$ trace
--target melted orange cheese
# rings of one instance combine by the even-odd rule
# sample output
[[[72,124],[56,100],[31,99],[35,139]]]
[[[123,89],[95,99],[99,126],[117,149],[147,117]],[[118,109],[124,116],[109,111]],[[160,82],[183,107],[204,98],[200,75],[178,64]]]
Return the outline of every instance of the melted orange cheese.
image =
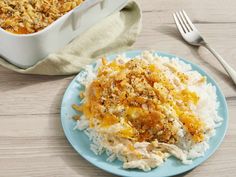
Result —
[[[102,63],[103,65],[99,68],[97,77],[88,88],[88,97],[85,99],[88,101],[81,106],[74,106],[75,109],[81,112],[92,122],[96,119],[100,122],[100,127],[108,127],[120,123],[122,124],[121,117],[125,122],[126,126],[122,130],[117,133],[117,136],[134,139],[138,141],[152,141],[156,139],[161,142],[174,143],[178,140],[177,132],[178,131],[174,124],[174,119],[178,119],[183,125],[185,129],[192,137],[195,142],[201,142],[204,138],[204,123],[191,111],[190,106],[192,104],[197,105],[199,98],[196,93],[191,91],[186,88],[181,90],[177,90],[164,73],[153,64],[148,64],[141,60],[137,59],[130,60],[126,63],[120,63],[115,60],[109,63],[103,58]],[[183,83],[187,82],[188,78],[184,73],[174,71]],[[171,112],[172,118],[167,114],[166,108]]]

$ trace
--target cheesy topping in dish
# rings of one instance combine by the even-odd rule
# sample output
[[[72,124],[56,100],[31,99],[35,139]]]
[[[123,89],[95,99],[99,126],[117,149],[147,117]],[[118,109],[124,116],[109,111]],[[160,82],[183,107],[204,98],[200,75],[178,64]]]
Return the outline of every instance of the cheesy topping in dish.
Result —
[[[151,142],[155,140],[161,142],[173,144],[178,141],[178,127],[176,127],[176,122],[182,125],[196,143],[201,142],[204,138],[204,124],[191,109],[191,105],[197,105],[199,98],[196,93],[191,91],[185,86],[188,79],[187,75],[177,71],[175,67],[170,65],[168,66],[179,79],[179,83],[172,83],[171,81],[156,65],[147,63],[143,60],[139,59],[133,59],[125,63],[115,60],[109,63],[103,58],[103,65],[99,68],[97,77],[87,89],[87,98],[85,103],[80,106],[74,106],[76,110],[83,112],[85,116],[89,119],[90,127],[94,127],[94,122],[99,122],[99,126],[107,128],[118,123],[122,123],[123,127],[120,131],[116,133],[116,136],[130,139],[134,141],[142,142],[144,141]],[[182,88],[178,88],[181,82]]]
[[[27,34],[36,32],[42,30],[63,15],[82,3],[85,0],[0,0],[0,27],[10,32],[18,34]]]

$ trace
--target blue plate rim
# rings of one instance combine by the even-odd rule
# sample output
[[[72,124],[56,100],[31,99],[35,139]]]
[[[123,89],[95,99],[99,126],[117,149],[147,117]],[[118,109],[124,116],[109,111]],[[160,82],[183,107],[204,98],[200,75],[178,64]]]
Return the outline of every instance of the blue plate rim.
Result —
[[[191,65],[191,67],[195,66],[194,67],[205,75],[210,79],[210,83],[212,83],[216,88],[220,94],[225,108],[225,127],[223,135],[220,137],[219,142],[207,156],[202,160],[198,163],[193,165],[192,167],[187,170],[181,171],[177,173],[176,173],[169,176],[173,176],[185,173],[192,170],[198,166],[202,164],[210,158],[216,151],[219,148],[223,141],[225,136],[228,129],[229,119],[228,107],[227,102],[223,93],[220,87],[216,81],[215,81],[211,75],[210,75],[197,64],[182,57],[180,57],[176,55],[165,52],[158,51],[154,50],[156,51],[150,51],[153,53],[158,55],[159,56],[163,55],[162,56],[170,58],[177,58],[185,62],[186,63]],[[75,147],[72,142],[72,140],[68,133],[64,123],[63,124],[64,120],[62,114],[63,102],[70,89],[80,73],[80,71],[73,79],[68,86],[65,91],[61,102],[61,113],[60,111],[61,124],[65,135],[70,144],[80,156],[84,158],[87,161],[96,167],[111,174],[117,175],[120,176],[131,177],[133,176],[119,174],[102,167],[96,163],[92,161],[91,161],[81,152],[79,148]],[[146,50],[127,50],[129,51],[120,52],[113,54],[112,54],[105,56],[109,59],[110,59],[118,55],[120,55],[130,53],[134,53],[136,56],[141,54],[141,53]],[[149,173],[147,172],[143,172],[142,171],[143,175],[147,175]],[[92,62],[90,65],[95,63],[96,62]],[[92,150],[91,153],[93,153]],[[166,176],[161,176],[164,177]]]

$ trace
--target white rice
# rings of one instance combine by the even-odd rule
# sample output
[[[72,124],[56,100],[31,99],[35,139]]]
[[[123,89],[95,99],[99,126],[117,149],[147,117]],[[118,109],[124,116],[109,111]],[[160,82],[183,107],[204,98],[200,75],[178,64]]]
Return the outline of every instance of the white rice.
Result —
[[[191,160],[204,155],[205,151],[209,148],[208,140],[215,135],[216,128],[221,125],[222,119],[217,113],[217,111],[219,104],[217,101],[216,88],[210,83],[202,84],[198,86],[194,85],[188,86],[188,89],[197,93],[200,98],[199,102],[196,106],[192,105],[192,109],[197,116],[206,124],[207,130],[204,141],[200,143],[194,144],[185,136],[186,132],[182,129],[179,130],[179,136],[183,138],[181,140],[177,146],[183,151],[182,155],[178,154],[179,158],[186,164],[191,163]],[[95,129],[89,128],[89,124],[87,119],[83,116],[81,116],[81,119],[77,121],[76,129],[83,131],[88,137],[91,141],[90,149],[97,155],[101,155],[105,151],[108,156],[107,161],[111,162],[117,158],[123,162],[127,162],[126,158],[123,154],[124,149],[126,149],[125,145],[121,143],[109,149],[103,145],[103,137],[98,134]],[[181,71],[188,75],[192,83],[196,82],[199,78],[203,77],[197,71],[193,71],[191,65],[185,63],[177,58],[171,58],[157,56],[152,54],[148,52],[144,52],[139,58],[143,58],[149,62],[157,65],[170,63],[174,65]],[[129,164],[128,168],[139,168],[146,171],[150,170],[155,167],[160,165],[164,161],[158,157],[152,154],[148,154],[146,148],[149,143],[147,142],[140,143],[135,143],[135,149],[148,158],[140,160],[135,160],[129,163],[124,163],[124,168],[126,168]],[[86,87],[96,78],[96,73],[101,61],[98,61],[97,67],[87,66],[86,65],[85,70],[77,79],[78,82]],[[119,56],[118,59],[120,60],[127,61],[128,59],[123,56]],[[117,128],[112,127],[111,130],[116,132]],[[171,154],[166,154],[166,159],[169,155]],[[172,77],[171,74],[167,77]]]

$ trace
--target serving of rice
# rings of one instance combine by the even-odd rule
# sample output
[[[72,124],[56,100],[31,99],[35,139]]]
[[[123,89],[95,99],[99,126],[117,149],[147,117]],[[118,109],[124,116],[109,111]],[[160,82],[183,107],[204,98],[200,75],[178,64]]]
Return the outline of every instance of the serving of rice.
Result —
[[[104,58],[98,61],[96,66],[88,65],[77,79],[77,82],[84,86],[85,90],[79,95],[83,101],[78,105],[73,105],[73,108],[79,112],[74,118],[77,122],[75,129],[82,131],[86,134],[91,141],[90,148],[96,155],[100,155],[104,153],[108,155],[107,161],[111,162],[117,159],[123,162],[123,168],[128,169],[136,168],[144,171],[148,171],[161,165],[168,157],[173,156],[180,160],[184,164],[189,164],[196,158],[204,155],[205,151],[209,148],[208,140],[215,135],[216,128],[221,125],[223,119],[217,115],[217,110],[220,104],[217,102],[216,89],[212,84],[206,82],[206,78],[196,71],[192,70],[191,65],[185,63],[177,58],[171,58],[157,56],[147,51],[140,56],[130,59],[123,56],[117,56],[116,59],[110,62]]]

